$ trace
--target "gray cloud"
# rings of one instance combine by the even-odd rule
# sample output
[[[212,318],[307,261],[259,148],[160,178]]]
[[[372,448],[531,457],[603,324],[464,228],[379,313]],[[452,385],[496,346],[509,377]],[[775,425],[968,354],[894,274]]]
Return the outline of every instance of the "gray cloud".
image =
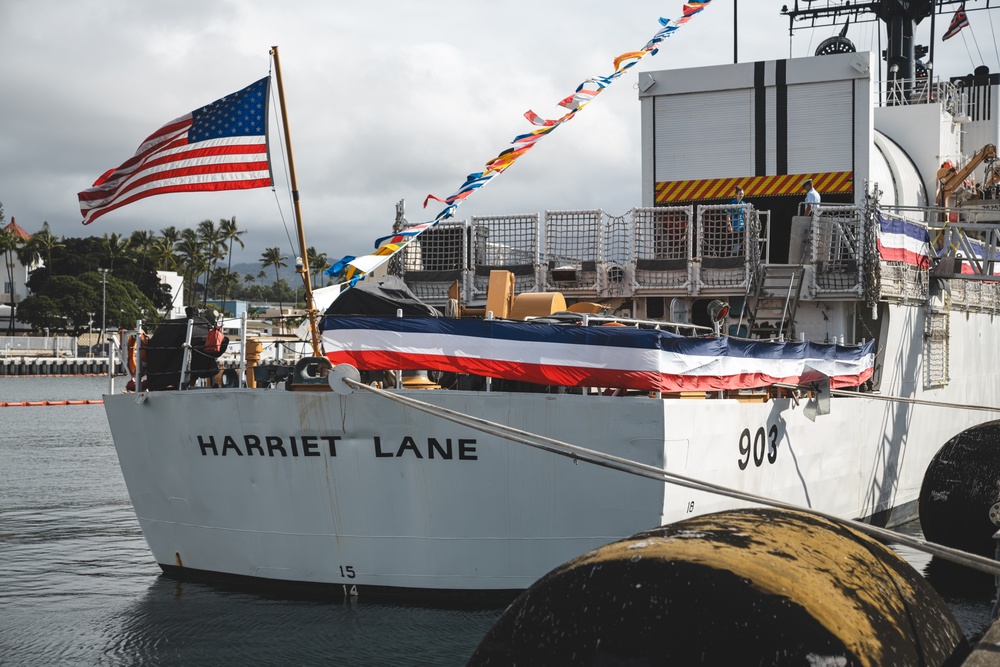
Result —
[[[8,58],[0,79],[0,202],[31,233],[48,220],[56,234],[74,236],[193,225],[202,220],[234,216],[247,229],[245,259],[255,259],[266,245],[288,246],[281,216],[291,225],[291,210],[276,132],[271,138],[278,194],[265,190],[152,197],[112,213],[82,228],[75,194],[130,156],[143,138],[167,121],[246,85],[268,73],[268,46],[280,45],[303,212],[310,244],[332,255],[366,253],[373,239],[390,231],[395,201],[405,198],[411,222],[432,218],[439,206],[420,209],[427,193],[446,196],[530,126],[520,115],[529,108],[548,118],[560,114],[555,104],[589,76],[610,73],[615,55],[642,47],[658,28],[658,15],[678,16],[682,2],[631,1],[625,11],[608,2],[569,0],[474,3],[457,1],[340,3],[301,0],[278,5],[257,0],[182,0],[169,6],[125,0],[0,2],[0,36]],[[639,112],[634,69],[460,208],[457,217],[595,207],[618,215],[640,203]],[[653,70],[732,62],[732,3],[718,0],[636,69]],[[780,16],[781,0],[757,0],[740,4],[741,60],[789,57],[786,20]],[[956,47],[939,49],[938,73],[950,58],[968,71],[967,56]],[[828,34],[807,35],[794,41],[793,56],[804,55]],[[874,30],[861,26],[852,34],[861,49],[877,49]]]

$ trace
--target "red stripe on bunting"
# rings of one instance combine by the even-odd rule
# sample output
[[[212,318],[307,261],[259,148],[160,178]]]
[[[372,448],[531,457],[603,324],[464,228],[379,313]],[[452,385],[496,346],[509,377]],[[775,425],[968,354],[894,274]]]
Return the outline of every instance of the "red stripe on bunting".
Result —
[[[520,380],[545,385],[614,387],[650,391],[706,391],[731,390],[781,383],[798,384],[813,378],[804,376],[775,377],[762,373],[743,373],[725,376],[700,376],[577,366],[543,364],[476,357],[410,353],[387,350],[339,350],[325,353],[332,364],[348,363],[362,370],[375,370],[388,368],[404,370],[421,370],[430,369]],[[829,377],[832,388],[858,386],[872,377],[873,368],[869,367],[856,374],[848,374]]]

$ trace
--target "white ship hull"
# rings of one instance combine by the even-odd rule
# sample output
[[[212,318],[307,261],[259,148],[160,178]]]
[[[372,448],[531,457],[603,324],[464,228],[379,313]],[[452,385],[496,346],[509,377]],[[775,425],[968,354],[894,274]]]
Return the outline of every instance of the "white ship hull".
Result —
[[[643,127],[642,206],[620,216],[597,209],[479,217],[408,227],[399,206],[394,233],[404,234],[395,270],[413,293],[394,288],[364,305],[376,275],[339,295],[322,322],[325,359],[382,375],[398,369],[438,371],[470,383],[495,379],[518,391],[402,390],[427,403],[758,496],[889,525],[914,517],[923,476],[935,452],[960,432],[998,417],[974,406],[1000,406],[998,228],[930,207],[942,155],[973,154],[971,142],[1000,137],[997,119],[969,120],[958,106],[1000,88],[993,80],[935,83],[932,95],[877,96],[874,56],[842,52],[821,57],[642,73],[639,94]],[[149,344],[148,393],[107,396],[106,409],[126,482],[144,535],[162,568],[183,575],[333,587],[346,593],[507,593],[522,590],[560,563],[609,542],[686,517],[736,507],[732,499],[566,458],[474,430],[360,390],[345,396],[305,380],[292,390],[173,388],[191,383],[186,353],[195,327],[173,320],[174,339],[162,322]],[[810,392],[822,376],[834,387],[855,387],[857,396],[833,395],[830,413],[809,419],[805,401],[789,398],[787,383]],[[821,189],[823,201],[804,217],[796,184]],[[215,373],[212,359],[190,371],[203,381]],[[734,186],[743,184],[750,203],[729,200]],[[606,396],[590,387],[631,390],[632,396]],[[368,255],[367,272],[389,256]],[[457,317],[434,318],[428,303]],[[154,363],[154,350],[177,363]],[[212,355],[204,342],[195,363]],[[954,175],[972,173],[974,160]]]
[[[523,589],[555,566],[598,546],[687,516],[732,508],[736,501],[568,459],[497,438],[362,392],[343,397],[331,392],[234,389],[198,389],[106,397],[106,408],[122,468],[141,528],[158,563],[174,573],[341,586],[358,593],[507,592]],[[924,470],[939,446],[966,428],[994,417],[991,413],[864,398],[833,397],[831,414],[808,420],[804,403],[781,398],[764,402],[412,390],[406,393],[429,403],[732,488],[853,518],[895,523],[913,517]],[[891,350],[885,355],[882,394],[962,404],[997,405],[998,372],[962,351],[999,347],[989,315],[957,313],[952,316],[953,375],[946,389],[922,391],[916,353],[922,333],[921,308],[893,307],[890,316]]]

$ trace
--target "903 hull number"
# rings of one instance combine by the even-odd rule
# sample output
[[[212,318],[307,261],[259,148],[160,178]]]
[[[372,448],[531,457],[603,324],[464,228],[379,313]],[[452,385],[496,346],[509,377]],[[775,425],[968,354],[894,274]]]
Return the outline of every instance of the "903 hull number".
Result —
[[[779,432],[776,424],[772,424],[766,431],[764,427],[759,427],[753,435],[748,427],[743,430],[739,439],[739,447],[740,457],[737,461],[740,470],[746,470],[752,460],[755,467],[761,467],[765,460],[770,464],[774,464],[777,458],[779,437]]]

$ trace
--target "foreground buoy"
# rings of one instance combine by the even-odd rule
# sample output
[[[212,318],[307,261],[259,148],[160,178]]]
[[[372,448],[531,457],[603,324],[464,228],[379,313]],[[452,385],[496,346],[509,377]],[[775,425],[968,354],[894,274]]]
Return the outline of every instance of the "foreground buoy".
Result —
[[[1000,421],[994,421],[970,428],[948,441],[936,454],[925,472],[919,497],[919,518],[924,537],[930,541],[991,557],[995,554],[996,544],[992,537],[1000,528]]]
[[[488,632],[470,660],[470,665],[555,664],[603,665],[686,664],[775,665],[953,665],[968,654],[967,642],[948,607],[915,570],[888,548],[846,526],[803,513],[754,508],[697,517],[634,536],[590,552],[552,571],[517,598]]]

